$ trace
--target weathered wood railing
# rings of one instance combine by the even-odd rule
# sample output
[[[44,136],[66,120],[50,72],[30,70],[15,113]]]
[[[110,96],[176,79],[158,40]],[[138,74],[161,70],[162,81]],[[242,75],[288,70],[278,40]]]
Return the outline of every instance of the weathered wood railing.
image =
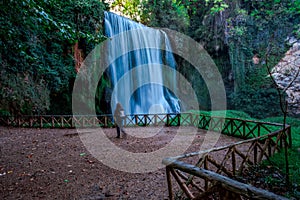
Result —
[[[246,139],[268,134],[279,130],[283,127],[281,124],[254,121],[232,118],[226,118],[190,113],[184,113],[178,114],[146,114],[126,115],[124,122],[124,126],[156,126],[160,125],[173,126],[194,126],[204,130],[217,131],[227,135]],[[99,115],[95,116],[85,115],[45,115],[41,116],[0,116],[0,125],[5,126],[25,127],[34,128],[64,128],[87,127],[100,127],[107,128],[115,126],[114,125],[113,115]],[[290,130],[288,131],[288,142],[290,146],[292,143]]]
[[[203,151],[186,154],[175,157],[164,159],[163,163],[166,165],[167,178],[169,190],[170,199],[182,199],[186,198],[191,199],[271,199],[285,199],[285,198],[267,191],[263,190],[239,182],[233,179],[241,174],[248,166],[252,166],[258,164],[264,159],[268,159],[282,148],[284,144],[290,145],[287,141],[287,143],[282,142],[285,137],[282,136],[286,133],[289,133],[291,128],[287,125],[285,130],[281,129],[271,133],[225,146]],[[174,195],[173,191],[172,178],[173,176],[181,189]],[[195,160],[195,156],[199,156]]]
[[[172,191],[171,176],[173,175],[178,183],[179,183],[181,188],[186,194],[186,198],[177,198],[180,199],[186,199],[201,200],[210,199],[233,200],[247,199],[276,200],[287,200],[287,198],[280,196],[262,189],[260,189],[244,183],[242,183],[206,169],[200,168],[194,165],[188,164],[177,160],[169,164],[166,169],[167,173],[167,177],[169,190],[169,198],[174,200],[174,196]],[[192,176],[197,177],[206,181],[209,186],[207,189],[202,189],[194,183],[196,181],[190,181],[192,186],[198,190],[198,192],[191,193],[190,187],[185,184],[186,177],[182,174],[180,174],[185,172]]]
[[[88,115],[44,115],[40,116],[0,116],[0,125],[5,126],[23,127],[36,128],[64,128],[87,127],[102,127],[109,128],[114,126],[114,121],[112,115],[98,115],[94,116]],[[126,115],[124,119],[124,126],[147,126],[151,125],[155,126],[160,125],[165,125],[170,126],[179,125],[177,121],[180,121],[180,114],[138,114],[134,115]]]

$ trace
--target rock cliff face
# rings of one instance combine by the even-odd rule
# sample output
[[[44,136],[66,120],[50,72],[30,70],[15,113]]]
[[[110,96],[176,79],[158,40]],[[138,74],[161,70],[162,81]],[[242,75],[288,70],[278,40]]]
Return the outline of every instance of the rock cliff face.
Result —
[[[289,113],[295,115],[300,115],[300,42],[296,42],[290,50],[286,53],[284,58],[276,65],[272,71],[272,74],[275,79],[275,80],[280,88],[286,90],[288,105],[289,103]]]

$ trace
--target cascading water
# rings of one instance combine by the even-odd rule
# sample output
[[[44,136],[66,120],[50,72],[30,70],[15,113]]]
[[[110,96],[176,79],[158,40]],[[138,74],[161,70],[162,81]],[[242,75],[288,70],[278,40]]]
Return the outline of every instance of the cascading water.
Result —
[[[130,31],[138,29],[140,31],[136,34],[128,34],[120,40],[109,46],[108,53],[110,64],[108,71],[114,90],[111,101],[111,105],[114,110],[117,102],[123,104],[126,114],[148,114],[171,113],[180,113],[179,99],[175,96],[176,92],[176,65],[171,49],[167,35],[162,31],[151,28],[151,35],[149,35],[149,28],[145,26],[110,12],[105,12],[105,33],[107,37],[112,38],[117,35]],[[166,80],[162,66],[167,66],[173,69],[171,74],[169,73]],[[125,51],[130,46],[140,47],[151,46],[156,48],[143,48],[128,52]],[[173,88],[164,87],[167,80],[169,86],[172,81]],[[125,53],[118,57],[116,52],[125,52]],[[165,49],[165,51],[160,50]]]

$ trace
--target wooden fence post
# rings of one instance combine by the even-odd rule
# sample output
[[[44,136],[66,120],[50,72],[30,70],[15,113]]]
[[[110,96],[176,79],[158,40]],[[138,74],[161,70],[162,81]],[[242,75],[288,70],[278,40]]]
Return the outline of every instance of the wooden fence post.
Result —
[[[257,165],[257,158],[258,154],[257,147],[258,149],[257,144],[255,141],[254,148],[254,164]]]
[[[62,116],[60,116],[61,123],[61,127],[64,128],[64,117]]]
[[[246,122],[244,121],[242,122],[243,126],[243,133],[242,134],[243,138],[244,138],[247,139],[245,138],[247,134],[246,133]]]
[[[104,126],[105,128],[108,127],[108,117],[106,116],[104,116]]]
[[[158,125],[157,122],[158,115],[156,113],[154,116],[154,125],[157,126]]]
[[[209,155],[206,155],[204,159],[204,169],[208,170],[208,163],[207,156]],[[205,186],[204,187],[206,192],[208,190],[209,184],[208,179],[206,178],[204,178],[205,182]]]
[[[235,151],[236,151],[235,147],[233,147],[232,156],[232,168],[233,176],[237,175],[236,174],[236,164]]]
[[[181,114],[177,114],[177,120],[178,118],[177,126],[180,126],[181,122]]]
[[[169,120],[170,116],[171,115],[167,114],[167,121],[166,126],[170,126],[169,122],[170,118]]]
[[[135,123],[137,127],[138,125],[138,116],[137,115],[133,115],[135,116]]]
[[[173,197],[173,192],[171,178],[171,174],[170,167],[166,167],[166,171],[167,181],[168,187],[169,199],[171,200],[175,199]]]
[[[51,116],[51,127],[54,128],[55,127],[54,116]]]
[[[40,116],[40,128],[43,128],[43,118],[44,117]]]
[[[142,126],[147,126],[147,116],[149,115],[144,115],[144,125]]]
[[[21,127],[21,120],[19,116],[17,119],[18,123],[18,127]]]

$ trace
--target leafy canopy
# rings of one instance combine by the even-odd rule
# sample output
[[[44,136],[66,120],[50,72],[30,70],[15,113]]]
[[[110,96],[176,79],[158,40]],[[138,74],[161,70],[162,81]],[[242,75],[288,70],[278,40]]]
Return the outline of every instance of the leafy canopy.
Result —
[[[70,97],[70,84],[75,75],[73,53],[73,46],[77,41],[83,44],[86,53],[97,43],[103,41],[102,26],[103,12],[106,8],[104,4],[96,0],[66,0],[62,1],[56,0],[41,1],[35,0],[22,0],[18,1],[10,0],[9,3],[1,4],[0,23],[1,27],[0,32],[0,52],[1,74],[5,74],[5,76],[1,76],[0,81],[1,88],[0,93],[1,99],[0,110],[4,110],[8,111],[12,114],[41,114],[46,112],[51,107],[50,102],[52,97],[61,95],[67,93]],[[64,98],[61,103],[70,105],[70,102],[66,102]],[[61,102],[54,102],[58,104]]]

